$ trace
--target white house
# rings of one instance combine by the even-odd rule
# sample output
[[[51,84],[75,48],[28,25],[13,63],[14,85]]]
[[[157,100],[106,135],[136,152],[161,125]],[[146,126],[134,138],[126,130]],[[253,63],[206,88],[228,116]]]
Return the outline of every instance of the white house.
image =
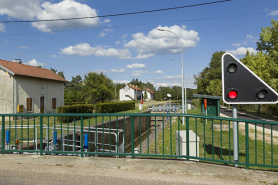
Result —
[[[58,106],[64,106],[64,83],[68,81],[53,72],[47,69],[22,64],[21,60],[17,59],[16,62],[12,62],[3,60],[0,60],[0,113],[55,113]]]
[[[119,93],[120,101],[124,101],[137,100],[135,99],[140,100],[142,95],[142,90],[136,86],[129,84],[127,84],[119,90]]]
[[[143,93],[144,96],[146,91],[147,96],[148,97],[144,99],[147,101],[151,101],[154,100],[155,90],[147,89],[145,89]]]

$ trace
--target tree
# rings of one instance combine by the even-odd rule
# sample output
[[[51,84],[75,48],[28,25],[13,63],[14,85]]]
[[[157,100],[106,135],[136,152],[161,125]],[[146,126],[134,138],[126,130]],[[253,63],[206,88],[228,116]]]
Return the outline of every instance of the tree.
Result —
[[[84,101],[83,97],[82,96],[82,91],[81,91],[83,86],[82,79],[80,75],[75,76],[77,77],[72,77],[72,79],[67,85],[67,86],[64,91],[64,97],[66,102],[79,102]]]
[[[102,102],[109,101],[113,99],[113,85],[112,80],[102,73],[98,74],[99,73],[89,72],[88,74],[84,76],[84,80],[83,83],[84,85],[82,89],[83,95],[83,97],[87,104],[88,103],[92,103],[94,104],[98,102]]]
[[[65,79],[65,77],[63,71],[59,71],[61,72],[58,72],[58,75]]]
[[[206,90],[208,93],[209,94],[215,96],[222,96],[222,81],[218,79],[213,79],[215,80],[211,80],[209,84],[209,85]]]
[[[145,89],[144,94],[144,98],[146,101],[147,97],[147,91]]]
[[[262,51],[264,51],[269,54],[271,58],[273,58],[276,63],[278,63],[278,21],[272,19],[271,21],[272,27],[266,27],[261,29],[262,33],[260,33],[260,37],[259,42],[256,42],[257,46],[257,50]]]
[[[56,74],[57,72],[58,71],[52,68],[50,70]]]

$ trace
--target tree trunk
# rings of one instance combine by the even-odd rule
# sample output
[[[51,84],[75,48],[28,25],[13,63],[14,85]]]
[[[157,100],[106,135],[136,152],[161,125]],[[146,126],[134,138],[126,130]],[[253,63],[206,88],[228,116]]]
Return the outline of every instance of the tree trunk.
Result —
[[[257,114],[259,117],[261,105],[259,103],[258,108]]]

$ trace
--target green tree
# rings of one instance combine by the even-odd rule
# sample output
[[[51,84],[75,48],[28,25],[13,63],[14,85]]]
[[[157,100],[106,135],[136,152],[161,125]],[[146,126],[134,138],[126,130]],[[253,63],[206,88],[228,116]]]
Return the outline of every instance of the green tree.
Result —
[[[218,79],[213,79],[215,80],[211,80],[209,84],[209,85],[206,90],[208,93],[209,94],[215,96],[222,96],[222,81]]]
[[[147,91],[145,89],[144,93],[144,97],[142,98],[147,99]]]
[[[90,72],[84,76],[84,80],[83,83],[84,85],[82,89],[83,95],[84,100],[88,103],[93,103],[109,101],[113,99],[113,84],[112,80],[102,73],[98,74],[99,73]]]
[[[82,96],[82,91],[81,91],[83,86],[82,79],[80,75],[75,76],[77,77],[72,77],[72,80],[68,83],[66,89],[65,87],[64,94],[65,102],[79,102],[84,101],[83,97]]]

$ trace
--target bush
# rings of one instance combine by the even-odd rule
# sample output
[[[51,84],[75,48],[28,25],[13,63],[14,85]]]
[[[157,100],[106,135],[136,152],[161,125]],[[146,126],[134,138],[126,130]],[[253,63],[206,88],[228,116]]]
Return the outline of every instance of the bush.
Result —
[[[73,105],[78,105],[85,104],[85,102],[64,102],[65,107],[66,106]]]
[[[92,104],[86,104],[82,105],[73,105],[63,106],[59,106],[57,109],[57,113],[93,113],[94,107],[94,105]],[[63,117],[62,116],[62,120],[64,123],[67,122],[67,117]],[[74,119],[74,117],[68,117],[69,118],[69,122],[73,121]],[[80,117],[75,117],[75,120],[79,120],[82,118]]]
[[[126,102],[118,102],[104,103],[100,103],[96,104],[95,109],[96,107],[96,113],[113,113],[123,111],[131,110],[135,109],[135,102],[133,101],[130,101]]]

